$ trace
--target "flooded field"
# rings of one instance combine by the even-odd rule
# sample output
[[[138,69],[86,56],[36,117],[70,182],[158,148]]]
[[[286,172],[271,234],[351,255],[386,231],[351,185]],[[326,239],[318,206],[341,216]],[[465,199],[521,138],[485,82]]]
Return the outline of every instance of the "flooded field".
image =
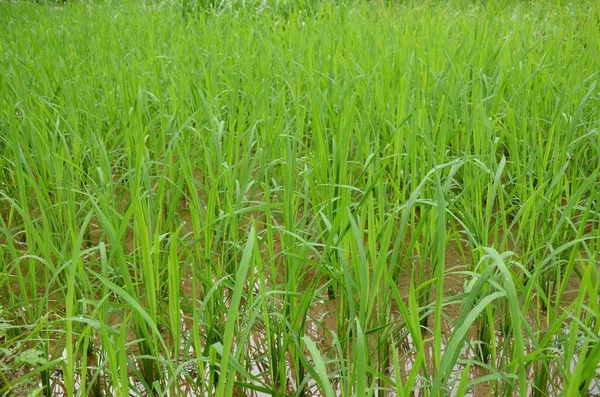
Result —
[[[95,2],[0,2],[0,220],[0,396],[399,396],[600,396],[600,87],[600,12],[596,2],[582,0],[568,3],[440,1],[436,2],[210,2],[170,0]]]

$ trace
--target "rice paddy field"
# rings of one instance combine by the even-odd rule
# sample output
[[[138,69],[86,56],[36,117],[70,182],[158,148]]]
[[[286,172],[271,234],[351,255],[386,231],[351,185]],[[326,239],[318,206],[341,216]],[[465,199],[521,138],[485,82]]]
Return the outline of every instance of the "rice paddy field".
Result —
[[[9,396],[600,396],[600,4],[594,1],[413,1],[285,0],[77,2],[0,2],[0,395]]]

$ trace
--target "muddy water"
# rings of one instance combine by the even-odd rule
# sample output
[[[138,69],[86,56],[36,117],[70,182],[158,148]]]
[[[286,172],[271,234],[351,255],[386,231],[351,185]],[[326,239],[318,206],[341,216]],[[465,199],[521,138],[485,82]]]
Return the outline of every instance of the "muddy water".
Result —
[[[337,330],[337,302],[324,296],[310,307],[306,324],[306,333],[319,347],[322,353],[330,351],[333,341],[330,330]],[[245,348],[253,358],[249,361],[247,369],[249,373],[269,384],[268,374],[269,366],[267,356],[265,332],[257,326],[251,334]],[[415,346],[409,334],[398,345],[401,368],[399,372],[405,380],[415,364]],[[460,273],[465,267],[457,263],[453,253],[449,251],[447,259],[450,265],[454,259],[455,266],[448,269],[446,293],[456,293],[460,291],[465,280],[461,278]],[[181,378],[176,396],[198,396],[194,383],[197,381],[196,367],[188,369],[187,378]],[[453,322],[458,318],[460,307],[456,305],[448,305],[444,312],[449,318],[443,322],[442,332],[443,342],[442,352],[454,328]],[[481,381],[473,386],[467,396],[477,397],[495,395],[490,383],[486,381]],[[429,371],[433,371],[433,335],[424,333],[426,365]],[[469,379],[474,382],[491,374],[483,366],[471,365]],[[53,395],[58,396],[66,395],[61,379],[61,372],[55,372],[52,377]],[[319,396],[323,395],[314,381],[310,380],[306,386],[308,396]],[[450,378],[455,380],[456,387],[466,366],[459,363],[454,368]],[[591,384],[587,396],[600,396],[600,367],[597,381]],[[248,396],[265,397],[271,394],[239,389],[236,389],[236,396]],[[139,393],[131,391],[130,396],[144,395],[142,384],[132,377],[130,379],[132,391],[138,389]],[[295,380],[290,367],[288,367],[288,392],[293,395]],[[460,358],[477,361],[475,352],[469,347]],[[183,315],[182,336],[189,332],[190,322]],[[555,391],[561,390],[560,377],[556,374]],[[387,375],[394,381],[394,368],[389,367]],[[469,331],[469,339],[474,340],[476,335],[475,328]],[[498,331],[496,338],[502,346],[503,335]],[[402,288],[403,295],[408,296],[408,285]],[[417,380],[415,387],[425,386],[422,380]],[[578,362],[572,361],[570,365],[572,372]],[[399,318],[399,313],[393,310],[392,317]],[[423,395],[418,389],[414,393],[414,397]],[[499,356],[506,354],[510,356],[510,352],[499,351]],[[394,391],[388,391],[386,395],[395,396]],[[535,375],[530,371],[530,380]],[[457,392],[451,392],[450,396],[455,396]],[[533,394],[531,389],[527,395]],[[77,384],[81,383],[79,378]]]
[[[332,350],[333,338],[331,332],[338,329],[337,300],[328,298],[325,292],[321,297],[315,300],[310,307],[305,326],[305,332],[317,345],[325,357]],[[444,297],[455,296],[463,291],[466,280],[464,272],[468,269],[465,263],[471,261],[468,248],[464,245],[462,252],[456,244],[452,243],[446,253],[446,276],[444,282]],[[245,347],[251,359],[247,363],[248,372],[268,384],[269,362],[267,357],[266,336],[264,330],[257,325],[253,330]],[[415,346],[409,334],[397,342],[400,361],[400,374],[405,380],[415,364]],[[444,307],[445,317],[442,321],[442,353],[451,335],[461,309],[459,304],[451,304]],[[180,379],[177,396],[197,396],[195,384],[198,378],[197,366],[193,366],[185,371],[186,377]],[[433,373],[433,358],[434,354],[433,335],[425,331],[423,336],[425,343],[425,359],[428,372]],[[489,382],[484,380],[474,385],[468,395],[473,397],[495,395]],[[62,373],[58,370],[52,374],[52,394],[56,396],[66,395],[62,381]],[[469,379],[474,382],[491,374],[484,366],[471,365]],[[409,292],[410,280],[406,275],[399,279],[398,287],[406,303]],[[132,375],[130,379],[131,395],[144,395],[144,386]],[[182,320],[181,335],[189,335],[192,325],[191,319],[182,312]],[[181,285],[181,295],[192,297],[191,283],[185,281],[191,279],[188,273]],[[598,381],[591,385],[587,396],[600,396],[600,369],[598,369]],[[306,385],[307,395],[316,396],[323,395],[313,380]],[[457,386],[465,366],[459,362],[453,370],[450,379],[456,379]],[[295,381],[290,365],[287,369],[288,379],[287,389],[290,394],[294,393]],[[460,359],[477,361],[475,353],[472,348],[467,348]],[[238,389],[235,395],[266,396],[270,394]],[[568,297],[575,297],[578,287],[576,281],[569,285]],[[394,306],[391,311],[392,320],[401,318],[398,309]],[[468,339],[473,342],[476,338],[476,328],[469,329]],[[386,375],[394,380],[394,368],[389,367]],[[503,336],[499,331],[495,339],[502,345]],[[538,329],[547,329],[547,324],[537,324]],[[417,380],[416,386],[425,386],[422,380]],[[121,319],[115,316],[112,320],[117,325]],[[555,390],[561,390],[561,384],[557,381]],[[575,368],[577,362],[570,362],[571,370]],[[76,379],[76,389],[80,384],[82,379]],[[129,336],[130,341],[136,339],[132,332]],[[417,388],[413,396],[421,396]],[[430,315],[429,324],[433,324],[434,318]],[[131,356],[138,355],[136,351],[130,351]],[[499,356],[511,353],[500,351]],[[258,284],[251,288],[258,292]],[[386,395],[394,396],[394,392],[390,391]],[[182,352],[182,355],[189,355],[191,352]],[[530,321],[534,322],[534,316],[530,316]],[[182,347],[187,344],[182,340]],[[112,394],[108,389],[107,394]],[[510,342],[504,346],[510,346]]]
[[[334,330],[336,323],[335,302],[330,300],[318,302],[311,310],[311,316],[316,319],[307,321],[307,333],[326,351],[331,344],[331,339],[327,337],[327,326]],[[268,372],[268,362],[263,358],[266,352],[264,348],[266,339],[264,333],[257,330],[250,337],[247,348],[256,359],[252,361],[249,370],[252,375],[258,377]],[[414,365],[414,343],[408,335],[399,348],[399,352],[402,358],[400,372],[406,378]],[[195,369],[190,367],[187,378],[180,378],[179,387],[175,395],[180,396],[193,397],[203,395],[197,393],[194,384],[197,380],[197,372],[194,376]],[[495,395],[490,387],[489,383],[484,381],[476,384],[466,396],[474,397]],[[57,371],[52,376],[52,396],[66,396],[61,373]],[[145,395],[143,385],[132,376],[130,380],[131,391],[129,396],[136,396]],[[470,380],[474,381],[489,374],[484,368],[474,365],[470,369]],[[600,396],[600,368],[597,369],[598,377],[596,382],[591,384],[587,396]],[[305,389],[308,396],[319,396],[323,395],[314,381],[309,381]],[[235,396],[245,396],[266,397],[272,394],[237,389]],[[456,378],[456,386],[466,366],[458,363],[452,371],[451,379]],[[433,346],[430,339],[425,345],[426,355],[430,369],[433,358]],[[287,372],[289,380],[288,393],[293,394],[294,378],[292,372],[288,366]],[[476,360],[474,352],[468,348],[462,358]],[[575,368],[577,362],[573,361],[569,364],[572,372]],[[389,376],[393,380],[394,368],[389,368]],[[413,396],[424,396],[417,388]],[[81,378],[76,378],[76,390],[81,383]],[[555,382],[556,390],[561,390],[560,382]],[[423,386],[423,382],[417,379],[416,386]],[[394,392],[388,391],[386,395],[395,396]],[[447,341],[445,337],[442,350],[444,350]],[[456,392],[451,392],[450,396],[457,396]],[[498,333],[497,337],[502,339],[502,335]],[[110,389],[107,395],[111,395]],[[337,395],[341,395],[338,389]],[[532,395],[530,390],[528,395]]]

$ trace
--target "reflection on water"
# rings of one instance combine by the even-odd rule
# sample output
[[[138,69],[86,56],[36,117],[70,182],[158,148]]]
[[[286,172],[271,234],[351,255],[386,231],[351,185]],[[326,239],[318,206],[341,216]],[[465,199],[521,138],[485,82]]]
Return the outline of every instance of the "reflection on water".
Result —
[[[494,386],[494,376],[503,374],[494,373],[492,368],[507,368],[512,352],[512,341],[499,331],[495,332],[496,353],[494,362],[486,364],[480,362],[476,352],[477,331],[474,325],[469,331],[459,359],[450,374],[447,386],[450,390],[449,395],[458,396],[457,389],[466,367],[466,361],[470,362],[467,396],[475,397],[493,395],[502,389],[502,384]],[[331,331],[338,331],[338,302],[325,296],[311,303],[304,326],[304,333],[315,342],[325,359],[331,359],[329,371],[332,385],[337,395],[341,395],[339,360],[335,353],[334,339]],[[243,366],[252,379],[239,379],[259,388],[269,388],[274,382],[270,379],[271,365],[266,332],[261,323],[256,322],[244,346]],[[424,351],[418,353],[411,334],[405,329],[400,329],[395,337],[400,368],[388,367],[384,374],[394,383],[396,374],[399,373],[404,383],[413,369],[418,355],[423,355],[425,368],[430,375],[435,373],[433,335],[428,332],[423,333]],[[208,365],[199,365],[205,370],[201,377],[198,373],[199,366],[195,363],[183,368],[175,383],[178,389],[166,391],[161,395],[172,396],[196,396],[207,395],[206,384],[210,370]],[[442,355],[455,328],[454,322],[459,316],[460,304],[444,305],[444,318],[441,326],[442,346]],[[193,360],[195,353],[192,344],[192,323],[182,311],[181,341],[179,345],[183,347],[180,356]],[[445,281],[445,296],[453,296],[463,288],[464,280],[460,275],[461,267],[448,270],[449,277]],[[561,381],[564,375],[559,372],[559,367],[550,361],[549,376],[549,395],[555,395],[563,392]],[[97,368],[102,368],[97,381],[104,386],[102,395],[114,395],[115,391],[110,388],[111,380],[101,357],[98,357]],[[147,396],[146,387],[136,375],[130,374],[128,387],[130,396]],[[296,382],[294,369],[289,354],[284,364],[287,381],[285,388],[289,394],[294,394]],[[413,396],[425,396],[425,390],[431,386],[421,370],[413,385]],[[60,370],[51,375],[52,396],[66,396]],[[252,390],[247,387],[238,387],[235,391],[235,396],[270,396],[276,394]],[[563,334],[555,337],[554,351],[548,352],[559,358],[562,350],[561,341],[568,337],[569,328],[565,326]],[[600,396],[600,368],[596,368],[596,377],[590,385],[587,396]],[[309,377],[305,386],[306,395],[313,396],[322,395],[315,381]],[[392,307],[389,322],[403,323],[397,307]],[[261,286],[257,280],[248,290],[257,295],[261,294]],[[527,375],[532,385],[536,375],[534,366],[530,364]],[[544,322],[543,316],[534,316],[528,313],[527,320],[532,326],[536,320]],[[526,353],[536,350],[531,340],[525,340]],[[386,396],[396,396],[394,390],[388,384],[384,390]],[[570,371],[574,371],[578,363],[575,356],[569,363]],[[367,339],[373,352],[377,351],[374,339]],[[408,285],[400,286],[403,297],[408,295]],[[81,388],[81,378],[75,378],[75,389]],[[535,329],[548,329],[547,324],[535,324]],[[585,340],[585,335],[578,335],[576,340]],[[457,262],[456,258],[448,258],[448,263]],[[313,359],[305,352],[308,363]],[[377,362],[376,352],[372,359]],[[429,324],[434,323],[431,315]],[[531,387],[527,394],[533,394]],[[255,281],[260,278],[255,274]]]
[[[495,395],[490,382],[482,378],[491,374],[484,364],[477,365],[478,358],[472,345],[467,343],[458,362],[454,367],[449,378],[450,396],[458,396],[456,389],[464,372],[466,359],[472,363],[469,370],[469,380],[471,386],[465,395],[471,397]],[[322,352],[328,352],[332,344],[330,329],[335,329],[336,323],[335,301],[323,299],[311,307],[306,325],[306,334],[310,336],[320,348]],[[249,381],[259,387],[270,384],[267,339],[265,332],[257,327],[251,334],[245,347],[249,357],[245,363],[248,373],[261,382]],[[184,370],[176,383],[178,389],[166,391],[163,395],[193,397],[207,395],[199,390],[200,380],[197,371],[198,365],[189,365]],[[415,364],[416,347],[410,334],[405,332],[398,347],[401,367],[398,372],[406,379]],[[60,371],[55,371],[51,376],[52,396],[67,396]],[[429,373],[433,373],[433,359],[434,353],[432,335],[424,334],[426,364]],[[144,385],[135,376],[129,376],[129,396],[147,396]],[[234,395],[238,396],[268,397],[274,394],[252,390],[237,388]],[[413,396],[425,396],[426,379],[417,376],[413,390]],[[598,375],[590,385],[587,396],[600,396],[600,367],[596,371]],[[288,393],[293,395],[295,382],[291,364],[288,359],[286,367]],[[323,396],[314,379],[309,379],[305,387],[307,396]],[[97,382],[106,382],[107,387],[101,395],[115,395],[114,390],[107,386],[111,384],[107,373],[102,375]],[[554,389],[550,390],[551,395],[563,392],[559,375],[553,377]],[[499,331],[496,337],[499,345],[508,350],[512,347],[510,341],[503,342],[504,337]],[[445,349],[453,327],[448,327],[443,334],[442,353]],[[510,355],[510,351],[500,349],[497,355],[498,365],[505,355]],[[386,374],[391,380],[395,382],[395,368],[390,366]],[[332,377],[332,383],[338,396],[342,394],[338,383]],[[75,377],[75,392],[81,387],[81,377]],[[385,396],[394,396],[397,394],[390,388],[385,388]],[[577,359],[573,358],[570,363],[571,373],[575,370]],[[534,379],[534,369],[530,366],[528,375],[530,380]],[[207,380],[209,375],[207,367],[203,378]],[[182,335],[186,335],[186,327],[182,327]],[[102,360],[98,360],[98,366],[103,367]],[[182,339],[181,346],[186,346],[186,342]],[[532,394],[533,390],[529,388],[528,395]],[[557,373],[557,368],[551,370]],[[306,357],[310,360],[308,352]]]

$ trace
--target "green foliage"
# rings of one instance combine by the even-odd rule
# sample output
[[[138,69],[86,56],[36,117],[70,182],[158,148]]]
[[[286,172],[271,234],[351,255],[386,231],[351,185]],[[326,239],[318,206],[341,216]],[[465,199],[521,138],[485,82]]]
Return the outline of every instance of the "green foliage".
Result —
[[[125,395],[234,394],[378,396],[391,395],[581,395],[599,388],[600,334],[600,212],[600,74],[600,12],[595,2],[422,2],[238,1],[224,2],[185,0],[136,2],[0,3],[0,373],[0,394],[51,396],[61,387],[66,395]]]

